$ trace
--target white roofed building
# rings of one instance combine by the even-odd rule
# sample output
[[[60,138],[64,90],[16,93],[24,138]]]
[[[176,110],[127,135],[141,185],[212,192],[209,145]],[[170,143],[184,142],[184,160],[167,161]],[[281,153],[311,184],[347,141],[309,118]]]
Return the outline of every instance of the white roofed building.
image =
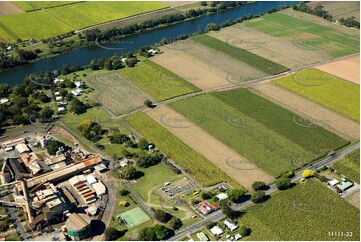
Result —
[[[106,188],[105,186],[102,182],[98,181],[97,183],[92,184],[92,186],[98,197],[101,197],[106,194],[107,190],[106,192]]]
[[[214,226],[214,227],[210,229],[211,233],[216,236],[218,236],[224,233],[224,231],[218,226]]]

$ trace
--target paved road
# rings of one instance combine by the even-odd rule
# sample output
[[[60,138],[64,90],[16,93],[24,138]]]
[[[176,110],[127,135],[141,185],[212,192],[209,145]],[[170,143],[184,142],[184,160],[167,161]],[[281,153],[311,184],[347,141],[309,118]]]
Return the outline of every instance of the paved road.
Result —
[[[220,220],[226,216],[219,210],[206,217],[206,218],[180,231],[168,240],[174,241],[178,241],[190,234],[195,232],[204,226],[207,222],[212,221]],[[303,170],[308,169],[315,170],[336,160],[341,158],[359,148],[361,143],[358,143],[344,150],[339,153],[326,158],[323,160],[311,166],[312,167],[305,168],[301,171],[295,174],[295,176],[291,179],[293,183],[302,178],[302,174]],[[233,205],[232,209],[240,211],[244,208],[253,203],[249,200],[245,202],[234,206]],[[278,190],[273,184],[266,192],[267,196]]]

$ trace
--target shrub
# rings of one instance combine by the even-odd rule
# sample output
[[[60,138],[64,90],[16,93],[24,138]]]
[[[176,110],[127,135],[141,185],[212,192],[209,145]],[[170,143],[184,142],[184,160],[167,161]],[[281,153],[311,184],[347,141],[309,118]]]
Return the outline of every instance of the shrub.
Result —
[[[266,201],[267,197],[264,191],[257,191],[252,195],[251,200],[254,203],[260,203]]]
[[[302,177],[308,179],[306,178],[310,178],[313,177],[315,175],[315,171],[307,169],[303,171],[302,176]]]
[[[206,199],[204,200],[212,198],[212,194],[208,192],[205,192],[201,194],[202,199]]]
[[[288,172],[284,172],[281,176],[281,177],[286,178],[290,178],[294,176],[294,172],[292,171],[286,171]]]
[[[280,190],[285,190],[291,187],[292,186],[291,179],[289,178],[281,178],[277,179],[276,183],[276,187]]]
[[[264,182],[259,181],[255,181],[252,185],[252,187],[254,191],[263,190],[265,189],[266,185]]]
[[[121,189],[119,192],[120,195],[123,196],[127,196],[129,193],[129,191],[125,189]]]
[[[242,237],[249,236],[251,233],[251,229],[243,225],[243,227],[242,225],[239,229],[239,233]]]
[[[172,228],[175,230],[180,228],[180,226],[181,228],[183,224],[181,220],[181,219],[174,217],[169,221],[169,224],[171,227]]]

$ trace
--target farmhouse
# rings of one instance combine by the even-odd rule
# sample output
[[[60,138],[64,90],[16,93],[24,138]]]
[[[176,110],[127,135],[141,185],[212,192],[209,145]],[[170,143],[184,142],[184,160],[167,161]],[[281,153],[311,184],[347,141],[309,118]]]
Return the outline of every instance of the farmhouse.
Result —
[[[225,193],[221,193],[215,196],[220,200],[220,201],[228,198],[228,195]]]
[[[339,181],[335,179],[331,179],[326,182],[331,186],[334,186],[340,183],[339,182]]]
[[[204,215],[207,215],[219,209],[219,207],[217,205],[213,204],[212,205],[210,204],[206,201],[203,201],[199,203],[199,208],[200,212]]]
[[[343,192],[350,188],[354,185],[352,182],[347,181],[342,183],[336,186]]]
[[[62,79],[55,78],[53,82],[56,83],[65,81]]]
[[[73,84],[75,84],[78,89],[83,83],[79,81],[78,81]]]
[[[218,226],[214,226],[214,227],[210,229],[211,233],[216,236],[218,236],[222,234],[223,234],[224,231]]]
[[[56,101],[62,101],[63,99],[63,97],[61,96],[57,96],[55,97]]]
[[[66,110],[66,108],[64,107],[58,107],[58,112],[65,112]]]
[[[77,90],[72,90],[71,93],[76,96],[80,96],[83,92],[83,90],[79,88],[75,89]]]
[[[237,225],[232,221],[226,219],[224,222],[224,223],[227,227],[229,230],[233,231],[238,228],[238,225]]]
[[[4,104],[8,102],[10,100],[7,98],[1,98],[0,100],[0,104]]]

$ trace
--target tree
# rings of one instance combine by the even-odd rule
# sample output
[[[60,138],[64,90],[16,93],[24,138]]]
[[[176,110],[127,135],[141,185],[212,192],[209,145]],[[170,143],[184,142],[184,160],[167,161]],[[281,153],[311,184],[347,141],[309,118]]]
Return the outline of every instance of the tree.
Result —
[[[135,58],[128,58],[126,61],[126,65],[129,67],[134,67],[136,65],[137,61],[137,59]]]
[[[265,201],[266,201],[267,197],[264,191],[257,191],[252,195],[251,200],[254,203],[261,203]]]
[[[219,31],[221,27],[220,26],[220,25],[212,23],[208,23],[210,24],[207,24],[206,29],[207,33],[209,31]]]
[[[50,101],[51,100],[45,93],[41,92],[38,94],[38,98],[41,102],[46,103]]]
[[[286,178],[290,178],[294,176],[294,172],[292,171],[293,170],[289,171],[282,173],[281,177]]]
[[[302,177],[308,179],[306,178],[310,178],[314,176],[315,175],[315,171],[308,169],[307,169],[303,171],[302,176]]]
[[[141,138],[138,143],[139,144],[137,144],[139,148],[143,150],[148,149],[149,142],[147,140],[143,138]]]
[[[43,108],[40,112],[39,115],[39,116],[42,122],[48,122],[51,118],[53,114],[53,110],[48,107]]]
[[[291,179],[289,178],[280,178],[276,180],[276,187],[280,190],[285,190],[291,187],[292,186]]]
[[[129,180],[136,178],[137,171],[135,167],[130,165],[125,167],[121,170],[122,178]]]
[[[228,200],[222,200],[219,205],[220,205],[220,207],[222,211],[228,218],[233,219],[236,217],[236,212],[228,206]]]
[[[122,144],[128,140],[129,140],[129,137],[127,135],[116,132],[117,133],[115,133],[109,137],[110,142],[113,144]]]
[[[119,192],[120,196],[127,196],[129,193],[129,191],[125,189],[121,189]]]
[[[106,228],[104,233],[105,235],[105,240],[108,241],[114,241],[121,237],[125,234],[126,231],[120,231],[112,227],[107,227],[109,228]]]
[[[180,228],[180,226],[181,228],[183,224],[181,219],[174,217],[169,221],[169,224],[171,227],[172,228],[175,230]]]
[[[76,114],[80,114],[85,112],[87,108],[87,107],[84,103],[80,101],[76,98],[75,98],[73,99],[72,99],[70,103],[70,107],[69,111]]]
[[[208,192],[203,192],[201,195],[202,199],[206,199],[204,200],[212,198],[212,194]]]
[[[234,190],[229,190],[228,192],[228,196],[229,200],[235,203],[237,203],[241,202],[242,198],[245,194],[245,191],[244,191],[240,189],[232,189]]]
[[[264,182],[260,181],[255,181],[252,185],[252,187],[254,191],[263,190],[265,189],[266,185]]]
[[[158,210],[155,210],[154,215],[155,219],[156,219],[161,222],[163,223],[167,223],[172,217],[169,213],[167,213],[164,211],[160,209],[156,209]]]
[[[64,147],[65,145],[65,144],[59,141],[55,140],[51,140],[47,142],[45,146],[50,156],[51,155],[55,155],[57,151],[58,151],[60,147]]]
[[[242,237],[249,236],[251,233],[251,229],[243,225],[243,227],[242,225],[239,229],[239,233]]]
[[[153,107],[153,103],[149,100],[145,100],[144,102],[144,106],[145,105],[148,107],[152,108]]]
[[[66,96],[68,93],[69,92],[65,89],[61,89],[59,92],[61,96]]]

